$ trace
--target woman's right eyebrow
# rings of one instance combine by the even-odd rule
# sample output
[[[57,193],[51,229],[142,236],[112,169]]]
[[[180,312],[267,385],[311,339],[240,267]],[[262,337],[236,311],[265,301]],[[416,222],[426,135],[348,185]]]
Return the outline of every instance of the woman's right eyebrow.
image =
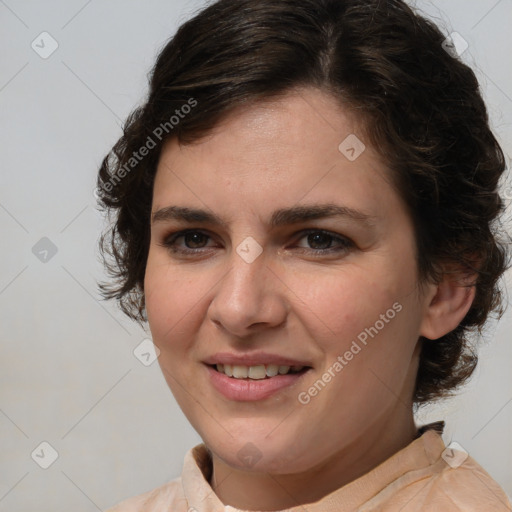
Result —
[[[273,212],[268,225],[273,228],[281,226],[297,224],[316,219],[337,217],[352,220],[370,227],[374,225],[377,217],[346,206],[338,205],[331,203],[319,204],[299,205],[288,208],[277,209]],[[202,209],[180,206],[169,206],[156,210],[152,215],[152,224],[176,220],[190,224],[201,223],[226,227],[230,224],[231,219],[225,220],[221,218],[213,212]]]

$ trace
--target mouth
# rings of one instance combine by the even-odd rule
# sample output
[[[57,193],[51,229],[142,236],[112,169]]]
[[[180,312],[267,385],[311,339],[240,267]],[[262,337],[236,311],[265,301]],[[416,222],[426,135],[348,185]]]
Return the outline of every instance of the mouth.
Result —
[[[310,366],[294,366],[270,364],[265,365],[261,364],[248,366],[242,365],[218,364],[207,365],[217,372],[230,378],[244,380],[264,380],[273,378],[281,375],[296,374],[303,374],[311,368]]]
[[[205,364],[210,383],[215,390],[230,401],[243,402],[253,402],[265,400],[277,394],[288,392],[288,395],[293,390],[305,385],[304,380],[306,374],[314,369],[310,366],[293,366],[269,364],[257,364],[249,366],[222,364]]]

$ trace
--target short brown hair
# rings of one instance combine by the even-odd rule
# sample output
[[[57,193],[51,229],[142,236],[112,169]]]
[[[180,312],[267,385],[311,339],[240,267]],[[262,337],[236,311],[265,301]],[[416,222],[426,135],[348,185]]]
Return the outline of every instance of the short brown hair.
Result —
[[[366,140],[373,144],[393,173],[392,181],[407,205],[415,227],[418,269],[421,280],[438,280],[451,262],[475,276],[476,297],[468,313],[456,329],[434,342],[424,339],[413,400],[418,404],[448,395],[472,374],[478,359],[468,340],[470,332],[482,329],[491,312],[503,314],[499,279],[508,266],[504,241],[500,241],[497,222],[504,207],[497,187],[505,166],[504,154],[489,127],[487,111],[473,70],[443,48],[445,37],[435,24],[411,10],[402,0],[218,0],[184,23],[160,52],[150,76],[149,98],[127,118],[122,136],[102,162],[98,178],[99,207],[115,215],[115,222],[100,238],[100,247],[106,267],[114,280],[99,285],[104,299],[117,299],[123,312],[140,323],[147,322],[143,289],[145,269],[149,249],[152,190],[162,143],[171,136],[186,144],[202,138],[234,109],[280,95],[299,87],[313,87],[326,91],[363,120]]]

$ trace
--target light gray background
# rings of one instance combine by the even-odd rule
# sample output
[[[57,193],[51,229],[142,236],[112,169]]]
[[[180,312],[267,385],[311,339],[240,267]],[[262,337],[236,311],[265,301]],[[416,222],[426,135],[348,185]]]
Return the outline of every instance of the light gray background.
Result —
[[[0,0],[0,41],[2,60],[0,71],[0,221],[3,248],[0,253],[1,368],[0,377],[0,511],[102,510],[127,497],[153,488],[180,474],[184,453],[201,440],[179,410],[155,363],[146,368],[132,352],[148,334],[124,317],[114,305],[100,301],[95,282],[104,276],[97,254],[97,240],[104,225],[93,196],[97,167],[120,133],[121,122],[146,93],[146,76],[158,51],[175,30],[204,2],[175,0],[126,1]],[[512,495],[512,376],[511,312],[489,327],[481,353],[481,363],[473,380],[457,398],[425,411],[417,422],[447,419],[446,442],[457,441]],[[470,44],[462,59],[476,67],[490,111],[493,126],[508,155],[512,150],[512,69],[510,64],[512,0],[417,1],[417,5],[443,25],[446,32],[458,31]],[[30,456],[43,440],[50,443],[60,456],[48,469],[41,469]],[[43,60],[30,45],[45,30],[60,44],[56,52]],[[59,252],[43,264],[31,250],[42,237],[49,237]],[[37,452],[41,462],[50,451]]]

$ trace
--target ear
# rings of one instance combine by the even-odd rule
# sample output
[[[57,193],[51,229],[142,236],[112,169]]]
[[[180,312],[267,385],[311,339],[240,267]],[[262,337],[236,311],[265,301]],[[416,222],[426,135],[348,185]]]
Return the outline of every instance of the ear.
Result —
[[[429,291],[425,296],[425,304],[426,310],[421,324],[420,335],[428,339],[436,340],[454,330],[461,322],[470,308],[475,296],[474,278],[472,281],[467,275],[463,278],[459,275],[447,273],[439,284],[429,286]]]

